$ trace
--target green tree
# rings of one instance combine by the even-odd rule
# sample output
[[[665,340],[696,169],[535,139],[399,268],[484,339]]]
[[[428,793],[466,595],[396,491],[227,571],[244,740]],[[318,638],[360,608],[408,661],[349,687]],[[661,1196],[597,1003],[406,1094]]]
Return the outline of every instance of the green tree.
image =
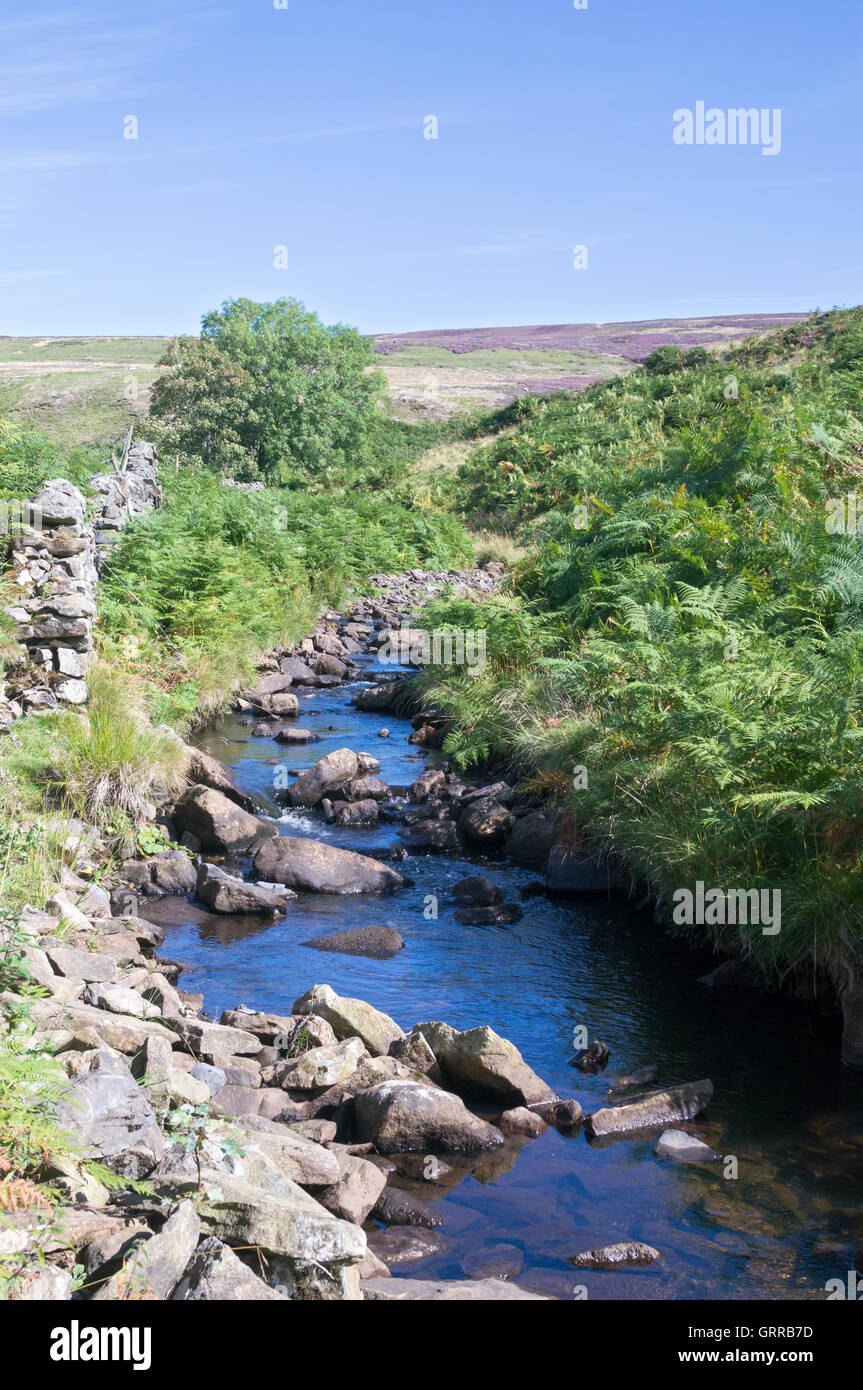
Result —
[[[342,324],[328,325],[293,298],[264,304],[237,298],[203,317],[201,339],[180,339],[163,362],[173,369],[157,384],[150,413],[164,423],[162,445],[239,477],[261,477],[289,481],[300,474],[323,478],[362,457],[368,446],[378,401],[386,383],[374,369],[373,346],[354,329]]]
[[[257,427],[255,398],[258,393],[253,377],[210,340],[181,337],[167,350],[159,365],[169,368],[154,384],[150,417],[162,423],[154,433],[163,455],[181,454],[186,461],[195,461],[246,481],[259,477],[259,469],[250,446]]]

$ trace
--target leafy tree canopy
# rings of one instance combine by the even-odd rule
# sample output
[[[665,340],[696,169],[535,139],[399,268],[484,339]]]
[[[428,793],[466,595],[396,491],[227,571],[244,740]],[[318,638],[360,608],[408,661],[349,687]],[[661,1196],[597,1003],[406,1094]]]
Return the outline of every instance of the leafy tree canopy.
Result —
[[[154,387],[150,418],[158,422],[161,450],[204,463],[236,478],[289,482],[309,477],[320,478],[365,454],[377,417],[377,402],[385,386],[382,375],[374,371],[373,345],[353,328],[343,324],[327,325],[297,300],[283,299],[269,304],[238,299],[226,301],[218,310],[203,316],[201,338],[178,338],[160,363],[169,369]]]

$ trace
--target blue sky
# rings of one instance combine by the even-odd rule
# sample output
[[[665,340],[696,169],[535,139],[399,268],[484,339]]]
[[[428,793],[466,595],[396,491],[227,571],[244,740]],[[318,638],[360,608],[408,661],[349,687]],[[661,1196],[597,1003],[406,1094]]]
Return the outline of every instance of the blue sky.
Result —
[[[569,0],[292,0],[281,10],[270,0],[99,0],[53,7],[49,3],[0,18],[0,334],[195,333],[202,314],[229,297],[299,297],[329,321],[349,321],[367,332],[829,308],[863,300],[861,18],[855,0],[726,0],[720,5],[694,0],[589,0],[581,11]],[[718,108],[781,108],[782,147],[775,157],[756,146],[678,146],[673,141],[673,113],[701,101]],[[138,140],[123,139],[125,116],[138,117]],[[575,245],[588,247],[587,269],[572,268]],[[287,246],[288,269],[274,268],[274,246]],[[438,140],[424,139],[424,119],[437,116]]]

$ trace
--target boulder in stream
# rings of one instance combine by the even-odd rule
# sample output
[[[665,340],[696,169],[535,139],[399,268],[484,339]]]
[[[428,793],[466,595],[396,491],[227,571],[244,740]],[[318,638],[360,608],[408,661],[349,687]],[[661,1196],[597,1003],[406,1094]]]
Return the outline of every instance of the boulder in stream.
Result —
[[[354,1120],[357,1136],[361,1142],[373,1142],[378,1152],[384,1154],[411,1151],[438,1153],[480,1153],[503,1145],[503,1136],[497,1128],[472,1114],[460,1098],[439,1088],[409,1080],[395,1079],[360,1092],[354,1100]]]
[[[670,1129],[663,1132],[653,1150],[657,1157],[668,1158],[675,1162],[696,1163],[721,1161],[722,1155],[694,1136],[682,1130]]]
[[[512,814],[507,808],[491,798],[482,797],[471,801],[460,815],[460,826],[467,839],[473,843],[485,845],[497,844],[501,842],[513,823]]]
[[[228,853],[246,851],[263,839],[277,837],[278,829],[274,823],[249,814],[222,793],[203,785],[193,785],[181,796],[174,809],[174,819],[178,828],[195,836],[205,851]]]
[[[283,884],[297,891],[337,894],[381,893],[401,887],[406,881],[398,872],[371,858],[312,839],[297,837],[278,837],[264,841],[253,859],[255,872],[264,880]]]
[[[610,1269],[643,1266],[651,1263],[660,1258],[660,1251],[642,1242],[630,1241],[616,1243],[585,1251],[569,1258],[568,1263],[577,1268]]]
[[[466,907],[457,909],[454,914],[455,920],[462,925],[499,925],[503,926],[512,925],[521,920],[524,915],[523,909],[517,904],[499,904],[495,906],[481,907]]]
[[[273,735],[276,741],[283,744],[302,745],[320,742],[321,737],[307,728],[297,727],[285,727],[280,729]]]
[[[693,1118],[706,1108],[712,1097],[714,1088],[711,1080],[705,1079],[663,1090],[622,1105],[602,1108],[587,1117],[587,1124],[590,1134],[595,1137],[613,1136],[653,1128],[667,1128]]]
[[[202,863],[198,869],[196,890],[199,900],[215,912],[224,914],[279,916],[284,913],[288,901],[297,896],[292,890],[279,886],[274,889],[247,882],[210,863]]]
[[[452,896],[459,900],[461,904],[475,906],[494,906],[503,902],[503,891],[489,878],[482,875],[473,875],[457,881],[452,888]]]
[[[486,1025],[460,1032],[442,1021],[417,1024],[417,1029],[426,1038],[445,1076],[471,1090],[496,1096],[501,1096],[523,1105],[555,1099],[555,1093],[525,1062],[517,1048]]]
[[[359,769],[356,752],[348,748],[340,748],[326,755],[300,775],[292,786],[286,789],[285,798],[291,805],[309,807],[317,805],[323,798],[357,777]]]
[[[379,959],[390,958],[403,948],[405,943],[399,932],[387,925],[369,925],[338,932],[328,936],[318,937],[302,943],[305,946],[319,950]]]

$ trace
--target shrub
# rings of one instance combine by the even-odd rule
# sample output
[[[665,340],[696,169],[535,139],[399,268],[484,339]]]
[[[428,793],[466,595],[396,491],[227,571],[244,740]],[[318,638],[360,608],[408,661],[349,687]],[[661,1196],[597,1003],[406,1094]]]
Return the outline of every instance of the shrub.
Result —
[[[644,359],[643,366],[645,372],[650,375],[664,375],[669,373],[683,371],[688,364],[683,349],[673,343],[657,348]]]

